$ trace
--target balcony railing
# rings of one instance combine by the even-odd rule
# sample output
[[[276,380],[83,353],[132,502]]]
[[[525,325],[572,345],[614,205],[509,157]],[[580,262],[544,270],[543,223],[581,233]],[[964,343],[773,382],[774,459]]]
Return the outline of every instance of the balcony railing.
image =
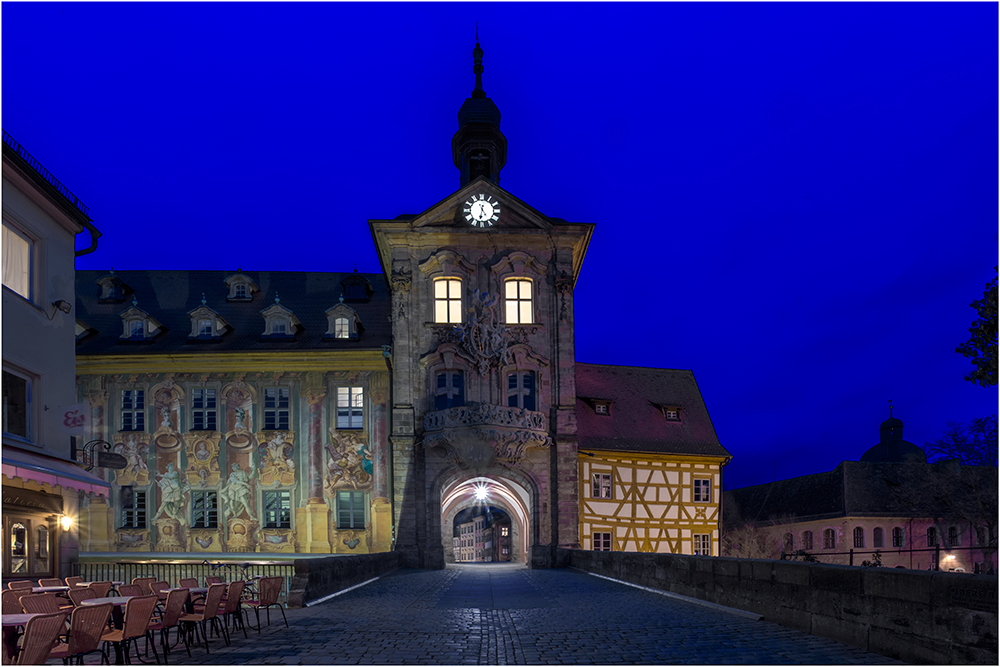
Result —
[[[69,201],[72,205],[89,218],[89,208],[85,205],[64,185],[32,156],[4,130],[2,131],[4,144],[14,151],[37,173]]]
[[[425,413],[424,426],[426,431],[430,432],[459,427],[483,426],[506,427],[548,433],[548,419],[545,413],[526,410],[525,409],[480,403],[472,403],[463,406]]]

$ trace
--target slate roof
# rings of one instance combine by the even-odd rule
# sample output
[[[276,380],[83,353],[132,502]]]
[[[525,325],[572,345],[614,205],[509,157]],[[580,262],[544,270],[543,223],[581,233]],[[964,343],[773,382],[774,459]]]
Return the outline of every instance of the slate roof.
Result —
[[[797,477],[723,492],[724,524],[732,528],[748,522],[790,523],[849,516],[942,517],[949,515],[948,507],[959,507],[981,502],[992,491],[992,504],[996,503],[997,468],[986,466],[960,466],[954,463],[898,463],[843,461],[833,471]]]
[[[391,343],[390,294],[382,274],[271,271],[263,272],[243,271],[260,289],[250,301],[227,302],[229,290],[224,281],[237,271],[142,270],[138,271],[115,271],[114,275],[126,284],[125,300],[117,303],[99,303],[100,288],[96,281],[108,275],[107,271],[76,271],[76,319],[98,331],[77,343],[77,355],[139,355],[165,353],[206,353],[249,351],[378,349]],[[345,305],[355,310],[364,329],[358,339],[323,339],[328,327],[326,310],[338,304],[343,291],[341,281],[351,276],[361,276],[367,280],[373,291],[368,303],[346,301]],[[133,294],[139,307],[167,329],[149,343],[119,343],[124,328],[119,314],[132,306]],[[191,331],[189,312],[200,306],[203,292],[208,306],[232,327],[216,342],[192,342],[187,338]],[[266,322],[260,312],[274,304],[276,292],[280,298],[280,305],[292,311],[303,325],[292,340],[261,340]]]
[[[576,410],[580,450],[593,450],[706,455],[729,457],[729,452],[720,444],[692,371],[576,363],[575,369],[577,399]],[[681,407],[681,422],[673,422],[666,420],[662,406]],[[612,401],[608,415],[598,415],[594,409],[595,401]]]

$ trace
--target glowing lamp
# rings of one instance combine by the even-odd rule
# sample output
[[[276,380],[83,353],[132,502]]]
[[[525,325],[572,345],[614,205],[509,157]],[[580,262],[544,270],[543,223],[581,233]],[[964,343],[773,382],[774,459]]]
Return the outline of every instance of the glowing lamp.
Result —
[[[60,520],[61,526],[64,531],[69,531],[72,525],[72,520],[70,516],[63,515]]]
[[[480,501],[485,500],[488,494],[487,487],[484,485],[480,485],[475,487],[475,498]]]

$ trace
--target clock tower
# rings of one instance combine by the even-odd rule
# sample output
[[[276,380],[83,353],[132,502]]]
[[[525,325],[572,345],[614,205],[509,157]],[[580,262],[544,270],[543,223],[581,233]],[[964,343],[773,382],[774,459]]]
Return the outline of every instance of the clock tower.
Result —
[[[459,127],[452,140],[453,161],[460,171],[460,186],[463,187],[481,175],[494,184],[499,184],[499,173],[505,164],[507,140],[500,130],[500,111],[492,100],[486,96],[482,86],[483,59],[483,51],[479,43],[477,34],[477,41],[473,51],[474,61],[475,87],[470,97],[465,100],[458,113]]]

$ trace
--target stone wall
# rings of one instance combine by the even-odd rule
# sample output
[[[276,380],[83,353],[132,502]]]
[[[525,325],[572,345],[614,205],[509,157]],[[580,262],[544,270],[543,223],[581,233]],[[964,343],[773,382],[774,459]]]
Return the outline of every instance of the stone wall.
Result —
[[[288,607],[301,607],[310,602],[389,572],[400,567],[401,561],[400,555],[394,551],[385,553],[303,559],[294,560],[295,574],[289,583],[288,600]]]
[[[558,564],[759,614],[766,620],[912,663],[953,664],[998,664],[998,576],[882,568],[867,568],[787,561],[688,556],[667,554],[604,552],[558,549]]]

